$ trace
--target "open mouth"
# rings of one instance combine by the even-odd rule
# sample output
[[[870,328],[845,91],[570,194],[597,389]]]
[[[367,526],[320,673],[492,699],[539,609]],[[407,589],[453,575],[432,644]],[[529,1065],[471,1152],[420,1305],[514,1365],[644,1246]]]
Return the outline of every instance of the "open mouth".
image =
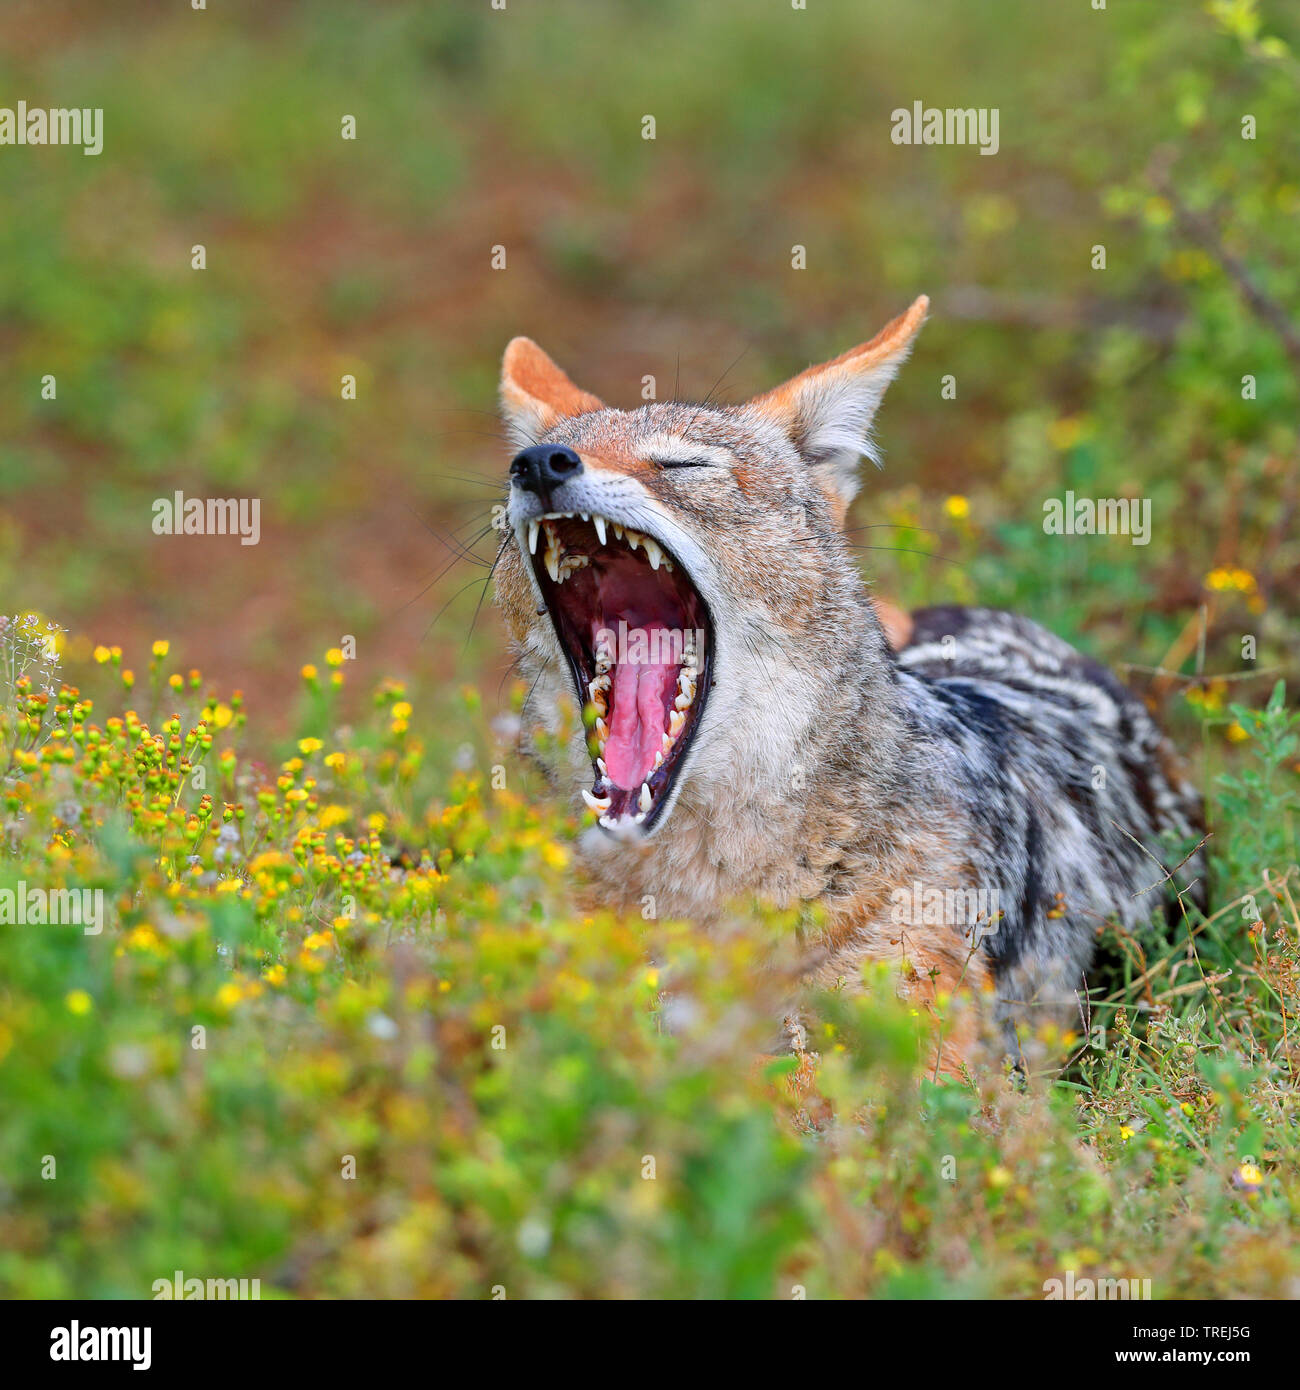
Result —
[[[648,830],[665,806],[702,713],[710,688],[711,629],[706,605],[681,564],[654,539],[597,515],[553,514],[525,523],[525,543],[547,608],[571,668],[588,733],[595,783],[582,796],[608,830],[628,821]]]

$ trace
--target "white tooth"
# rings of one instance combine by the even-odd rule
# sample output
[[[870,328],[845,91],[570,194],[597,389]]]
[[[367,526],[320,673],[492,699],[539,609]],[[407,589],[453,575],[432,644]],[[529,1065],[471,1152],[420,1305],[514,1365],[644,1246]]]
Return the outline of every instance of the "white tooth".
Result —
[[[626,534],[626,541],[630,549],[635,551],[643,539],[638,532],[629,529]]]
[[[656,770],[664,764],[664,756],[662,752],[657,752],[652,767],[652,772]]]
[[[616,823],[610,815],[605,814],[600,816],[600,824],[611,829],[615,828]]]
[[[552,550],[548,549],[544,557],[545,566],[553,582],[559,582],[559,564],[557,554]]]
[[[530,555],[535,555],[540,527],[540,523],[536,521],[528,521],[528,546]]]
[[[683,711],[690,707],[692,701],[692,697],[684,693],[679,695],[675,698],[674,705],[674,709],[678,711]]]
[[[579,514],[584,522],[588,522],[590,518],[589,519],[589,514],[585,512],[582,512]]]
[[[645,812],[639,812],[634,818],[634,823],[638,824],[645,820],[646,814]]]
[[[646,553],[653,569],[657,571],[664,558],[663,553],[658,544],[648,537],[642,537]]]
[[[593,519],[593,523],[600,542],[602,546],[606,544],[606,524],[604,516],[596,515]]]
[[[611,798],[607,797],[601,798],[597,797],[585,788],[581,788],[581,793],[584,801],[590,809],[599,813],[607,812],[610,808]]]
[[[673,747],[675,739],[665,732],[662,737],[661,749],[663,753],[669,752]]]
[[[596,765],[602,777],[607,776],[607,768],[604,759],[597,756]]]
[[[669,735],[675,740],[680,734],[685,725],[686,719],[684,713],[676,710],[670,713],[669,722]]]
[[[600,743],[603,746],[608,739],[609,733],[609,729],[607,724],[603,717],[597,717],[595,724],[595,729]]]
[[[652,798],[648,783],[644,782],[641,787],[638,802],[640,809],[643,813],[650,810],[652,803]]]
[[[663,559],[663,563],[666,570],[670,572],[673,571],[674,567],[672,561],[666,555]]]
[[[624,529],[619,523],[611,523],[616,537],[621,540],[624,536]]]
[[[594,692],[598,690],[609,690],[612,684],[610,676],[604,673],[596,675],[598,676],[589,683],[589,691]]]

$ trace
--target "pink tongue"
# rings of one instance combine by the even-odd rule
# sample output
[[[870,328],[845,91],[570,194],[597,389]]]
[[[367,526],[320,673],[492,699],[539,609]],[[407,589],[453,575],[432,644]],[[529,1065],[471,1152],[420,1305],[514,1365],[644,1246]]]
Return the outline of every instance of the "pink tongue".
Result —
[[[622,662],[613,667],[612,710],[609,735],[603,754],[609,778],[618,786],[630,790],[638,789],[649,775],[657,753],[661,751],[666,724],[667,693],[675,668],[663,664],[645,665]]]

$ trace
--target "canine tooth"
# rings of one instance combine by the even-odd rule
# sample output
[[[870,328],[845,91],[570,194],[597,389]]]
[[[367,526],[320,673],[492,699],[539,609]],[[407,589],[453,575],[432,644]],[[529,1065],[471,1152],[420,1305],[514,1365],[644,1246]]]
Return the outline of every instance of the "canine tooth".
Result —
[[[559,572],[562,548],[558,535],[550,524],[549,520],[544,520],[543,525],[546,532],[546,545],[544,555],[544,564],[553,582],[560,583]]]
[[[530,555],[535,555],[540,528],[540,523],[534,520],[528,522],[528,546]]]
[[[685,714],[677,710],[670,712],[669,721],[669,735],[675,740],[680,734],[685,725],[686,719]]]
[[[597,797],[585,788],[581,788],[581,796],[588,807],[599,814],[606,812],[610,809],[611,798],[607,797],[602,798]]]
[[[652,796],[647,782],[643,782],[641,786],[638,803],[639,807],[642,812],[648,812],[652,804]]]
[[[593,517],[593,523],[600,542],[602,546],[606,544],[606,522],[603,516],[597,515]]]
[[[650,561],[652,568],[657,571],[664,558],[662,550],[649,536],[641,537],[647,557]]]

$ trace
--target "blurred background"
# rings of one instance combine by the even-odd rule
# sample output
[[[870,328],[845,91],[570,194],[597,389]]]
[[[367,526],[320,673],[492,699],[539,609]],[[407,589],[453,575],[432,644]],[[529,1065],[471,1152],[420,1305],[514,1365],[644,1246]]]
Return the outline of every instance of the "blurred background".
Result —
[[[103,107],[104,151],[0,147],[0,584],[6,612],[34,611],[67,627],[70,669],[102,641],[143,667],[153,638],[227,689],[241,686],[269,729],[303,662],[355,635],[362,690],[383,674],[415,679],[429,700],[468,681],[492,696],[509,666],[496,616],[481,601],[494,534],[482,532],[509,459],[493,413],[500,350],[518,332],[537,338],[581,384],[616,405],[637,406],[646,374],[667,394],[737,401],[867,337],[924,291],[933,316],[878,422],[886,468],[869,479],[849,525],[883,591],[907,603],[971,601],[1016,607],[1111,663],[1225,673],[1287,666],[1297,637],[1297,371],[1300,367],[1300,67],[1297,5],[931,0],[606,3],[214,3],[201,12],[179,4],[11,0],[0,11],[0,88],[6,104]],[[261,498],[261,543],[152,534],[152,502],[179,489],[188,496]],[[1042,501],[1066,492],[1151,499],[1152,540],[1044,536]],[[1000,151],[891,144],[891,110],[914,104],[999,109]],[[1186,685],[1134,670],[1131,677],[1186,715]],[[1223,688],[1191,686],[1192,703],[1223,703]],[[1243,666],[1241,635],[1256,637],[1256,661]]]
[[[263,1296],[756,1297],[1037,1296],[1062,1272],[1152,1277],[1158,1296],[1296,1296],[1298,1130],[1297,716],[1263,703],[1299,647],[1300,7],[1295,0],[806,0],[601,0],[286,3],[275,0],[1,0],[0,107],[103,107],[103,152],[0,144],[0,615],[31,613],[67,628],[63,674],[95,699],[1,709],[0,883],[96,885],[113,900],[106,933],[0,923],[0,1294],[141,1297],[173,1274],[263,1279]],[[571,814],[538,793],[541,777],[494,777],[514,682],[485,583],[508,456],[494,416],[498,362],[513,334],[534,336],[591,392],[631,407],[652,375],[659,395],[739,401],[868,337],[924,291],[932,317],[878,420],[885,469],[871,473],[848,522],[866,573],[901,603],[978,602],[1015,608],[1125,672],[1196,754],[1214,825],[1214,916],[1170,932],[1104,934],[1090,983],[1100,1026],[1050,1087],[926,1087],[917,1106],[916,1050],[930,1027],[882,972],[862,995],[834,992],[810,1053],[764,1062],[783,978],[758,966],[797,934],[794,911],[721,933],[575,906]],[[154,501],[185,497],[260,499],[261,541],[153,534]],[[998,110],[999,150],[893,144],[891,112],[914,105]],[[1043,503],[1067,494],[1151,502],[1151,540],[1045,534]],[[181,734],[201,713],[212,783],[184,783]],[[1067,1046],[1054,1027],[1031,1044],[1044,1067]],[[93,653],[119,643],[136,685]],[[327,655],[355,637],[346,683]],[[0,666],[31,639],[3,629]]]

